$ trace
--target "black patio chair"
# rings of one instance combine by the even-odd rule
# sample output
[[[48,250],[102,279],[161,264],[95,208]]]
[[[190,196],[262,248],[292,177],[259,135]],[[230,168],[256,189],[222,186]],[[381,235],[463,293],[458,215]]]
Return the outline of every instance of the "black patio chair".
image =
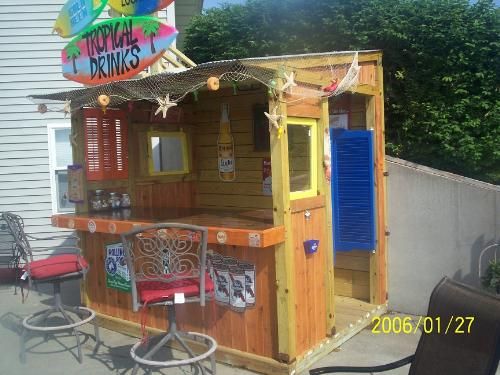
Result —
[[[22,218],[18,215],[8,212],[3,212],[2,216],[15,243],[16,249],[24,263],[22,279],[28,279],[30,289],[33,284],[48,283],[53,285],[54,295],[54,306],[28,316],[22,321],[23,328],[21,339],[21,361],[25,363],[26,351],[26,343],[28,332],[33,331],[45,334],[44,335],[67,331],[71,331],[76,338],[79,363],[83,360],[80,340],[77,328],[82,325],[93,321],[95,334],[96,350],[100,342],[96,314],[91,308],[79,306],[68,306],[62,303],[61,292],[61,283],[69,280],[82,279],[88,271],[89,265],[81,255],[81,249],[75,246],[66,246],[66,245],[43,249],[32,247],[29,240],[69,239],[77,242],[79,237],[68,235],[47,237],[43,238],[32,236],[25,233]],[[59,313],[65,324],[54,325],[49,318]],[[43,259],[34,260],[41,255]],[[34,253],[34,249],[39,250]]]
[[[147,306],[165,306],[167,310],[169,329],[156,337],[159,341],[150,349],[146,338],[132,346],[130,353],[136,364],[131,374],[135,375],[141,365],[156,368],[164,368],[191,365],[197,367],[203,375],[207,374],[207,368],[199,362],[210,358],[210,372],[214,375],[216,370],[215,355],[217,343],[211,336],[196,332],[185,332],[178,330],[176,319],[176,299],[181,295],[184,303],[197,303],[201,306],[205,306],[207,294],[213,294],[214,286],[206,269],[206,257],[208,228],[185,224],[168,223],[136,228],[121,235],[131,282],[132,308],[134,312],[141,310],[142,315],[141,324],[145,332]],[[169,343],[176,341],[190,357],[186,359],[154,359],[155,354]],[[205,343],[206,350],[200,354],[195,354],[186,339]],[[145,347],[145,353],[140,353],[138,349]]]
[[[431,294],[427,316],[432,317],[435,324],[437,318],[441,319],[441,329],[439,333],[436,329],[430,334],[422,332],[415,354],[394,362],[384,365],[368,367],[332,366],[313,369],[309,371],[310,375],[338,373],[378,373],[401,367],[410,363],[409,375],[495,375],[498,366],[500,355],[500,297],[486,293],[445,277],[440,281]],[[459,327],[461,318],[474,317],[468,333],[470,320],[465,320],[464,324]]]

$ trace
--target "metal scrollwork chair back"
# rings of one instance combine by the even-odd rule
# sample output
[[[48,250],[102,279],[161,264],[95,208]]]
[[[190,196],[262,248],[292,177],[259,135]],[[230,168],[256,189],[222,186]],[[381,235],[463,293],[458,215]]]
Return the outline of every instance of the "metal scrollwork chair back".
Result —
[[[189,298],[189,302],[199,301],[201,305],[205,306],[205,271],[206,260],[207,240],[207,229],[203,227],[185,224],[169,223],[137,228],[122,234],[122,241],[124,245],[125,255],[130,276],[132,290],[133,310],[137,312],[143,303],[138,295],[138,284],[145,283],[173,283],[191,279],[199,279],[200,292],[198,296]]]
[[[6,223],[9,231],[14,239],[14,245],[20,257],[25,263],[25,267],[28,272],[30,271],[30,264],[34,262],[34,257],[39,256],[48,256],[53,255],[46,250],[52,251],[57,250],[57,255],[66,254],[75,254],[81,269],[81,273],[85,276],[87,269],[82,262],[81,249],[77,245],[79,238],[78,236],[65,234],[41,238],[27,234],[24,229],[24,221],[19,215],[9,212],[3,212],[2,216]],[[30,243],[30,239],[35,241],[40,240],[52,240],[63,239],[72,241],[75,245],[75,246],[65,244],[48,248],[41,248],[37,247],[33,248]],[[33,251],[35,248],[35,255]],[[31,284],[31,277],[29,280]]]

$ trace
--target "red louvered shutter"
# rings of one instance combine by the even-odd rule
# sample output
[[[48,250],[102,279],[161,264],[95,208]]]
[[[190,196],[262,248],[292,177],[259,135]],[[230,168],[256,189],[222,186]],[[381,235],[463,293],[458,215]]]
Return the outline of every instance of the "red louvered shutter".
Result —
[[[108,109],[105,114],[101,109],[93,108],[85,108],[84,113],[85,145],[85,154],[87,169],[87,179],[91,181],[128,178],[127,129],[126,115],[123,111]]]

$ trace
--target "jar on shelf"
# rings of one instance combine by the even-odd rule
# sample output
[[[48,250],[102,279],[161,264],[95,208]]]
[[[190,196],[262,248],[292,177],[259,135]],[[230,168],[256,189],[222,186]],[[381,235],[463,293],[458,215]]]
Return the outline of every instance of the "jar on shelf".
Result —
[[[119,196],[115,192],[111,192],[110,194],[109,203],[112,209],[114,210],[119,209],[121,205],[121,201]]]
[[[90,203],[91,209],[94,211],[101,211],[106,210],[109,206],[109,205],[105,197],[104,191],[100,189],[96,190],[91,198]]]
[[[122,208],[130,208],[131,204],[131,200],[130,199],[129,194],[125,193],[123,194],[122,195],[121,201],[120,203]]]

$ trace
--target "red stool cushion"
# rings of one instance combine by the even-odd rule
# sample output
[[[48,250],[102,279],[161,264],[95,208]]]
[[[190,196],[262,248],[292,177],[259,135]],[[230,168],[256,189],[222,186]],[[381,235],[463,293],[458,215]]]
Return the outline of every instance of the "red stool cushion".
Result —
[[[57,277],[73,273],[80,272],[84,269],[88,269],[88,264],[84,258],[80,256],[80,260],[76,254],[64,254],[52,256],[46,259],[30,262],[29,267],[29,274],[32,279],[44,279]],[[28,272],[28,264],[23,269]]]
[[[153,303],[172,299],[175,293],[184,293],[185,297],[192,297],[200,294],[200,288],[199,277],[196,278],[182,279],[170,282],[154,281],[141,281],[137,282],[137,290],[141,303]],[[205,274],[205,292],[210,294],[214,289],[214,285],[208,274]]]

